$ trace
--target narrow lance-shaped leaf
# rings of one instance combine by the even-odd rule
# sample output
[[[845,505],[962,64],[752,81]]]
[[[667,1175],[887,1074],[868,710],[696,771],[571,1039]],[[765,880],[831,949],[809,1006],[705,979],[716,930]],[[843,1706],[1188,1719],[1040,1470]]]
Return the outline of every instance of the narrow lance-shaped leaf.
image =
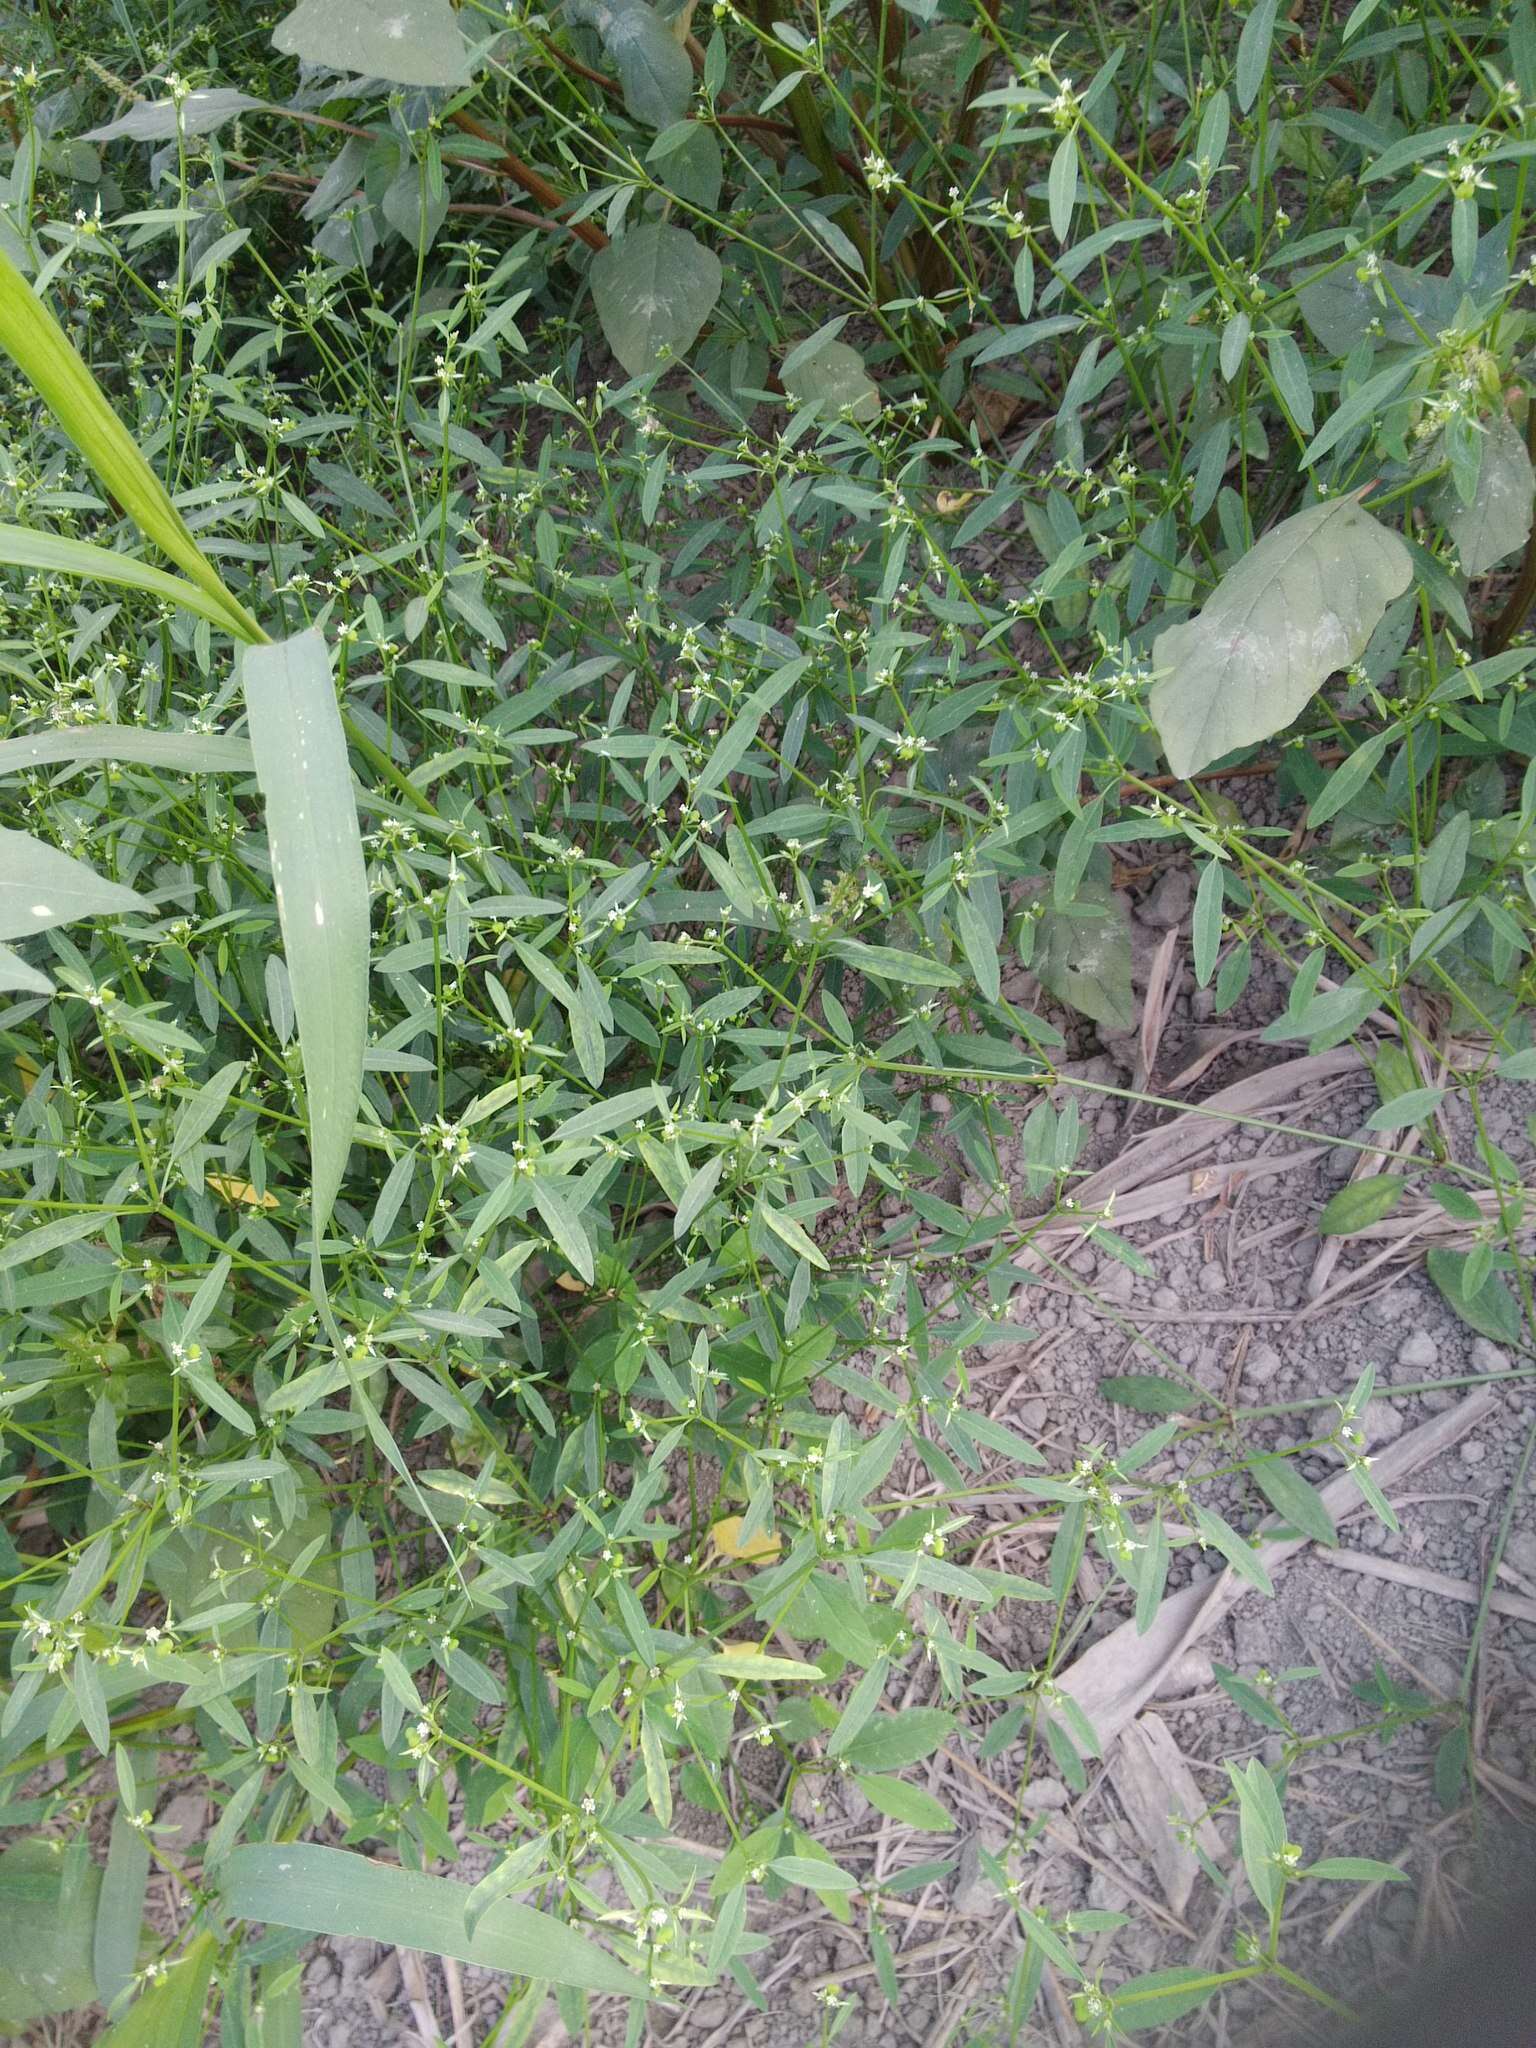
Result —
[[[1411,557],[1401,538],[1374,520],[1355,497],[1325,500],[1272,528],[1224,577],[1198,617],[1162,631],[1154,642],[1153,659],[1160,676],[1151,693],[1150,711],[1174,774],[1184,777],[1291,724],[1329,675],[1359,659],[1390,602],[1406,589],[1413,575]]]
[[[148,142],[168,141],[178,135],[195,136],[210,133],[245,111],[260,106],[262,102],[238,90],[223,88],[195,90],[178,99],[139,101],[109,123],[84,132],[80,139],[89,142],[106,142],[119,139]]]
[[[305,1075],[311,1148],[312,1228],[317,1245],[329,1219],[345,1168],[361,1092],[368,1000],[369,910],[364,862],[352,780],[326,647],[319,633],[311,629],[289,640],[251,649],[245,654],[243,677],[257,777],[263,794],[279,917]]]
[[[154,544],[161,548],[212,601],[225,628],[243,640],[261,639],[260,627],[226,589],[216,569],[199,548],[165,488],[113,410],[97,382],[49,308],[33,292],[22,275],[0,249],[0,346],[13,358],[118,503]]]

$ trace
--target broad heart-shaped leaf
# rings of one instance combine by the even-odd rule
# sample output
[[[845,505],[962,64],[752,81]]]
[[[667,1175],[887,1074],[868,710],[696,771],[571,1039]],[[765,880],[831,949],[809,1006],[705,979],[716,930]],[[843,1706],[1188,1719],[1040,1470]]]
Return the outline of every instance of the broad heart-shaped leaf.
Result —
[[[1166,629],[1154,641],[1153,661],[1159,677],[1151,692],[1150,712],[1174,774],[1193,775],[1211,762],[1282,730],[1295,719],[1328,676],[1359,658],[1390,602],[1406,589],[1412,576],[1411,556],[1400,538],[1373,519],[1355,496],[1315,504],[1274,527],[1227,573],[1197,618]]]
[[[18,2032],[36,2018],[91,2003],[96,1995],[91,1948],[101,1875],[82,1844],[67,1849],[36,1836],[16,1841],[0,1858],[0,2032]]]
[[[273,30],[273,45],[281,52],[328,69],[377,77],[406,85],[452,87],[466,83],[470,74],[467,47],[450,0],[302,0]]]
[[[1108,1030],[1121,1033],[1131,1030],[1135,1022],[1130,928],[1127,913],[1106,882],[1090,874],[1080,882],[1076,898],[1069,910],[1059,910],[1048,900],[1042,912],[1033,965],[1042,986],[1066,1004]]]
[[[152,911],[152,904],[134,891],[97,875],[91,868],[38,839],[20,831],[0,830],[0,941],[25,937],[69,922],[102,915]]]
[[[310,630],[288,640],[246,650],[243,679],[257,778],[263,795],[279,917],[305,1076],[311,1149],[312,1231],[319,1244],[346,1167],[361,1092],[368,1003],[369,900],[353,784],[326,646],[318,631]]]
[[[645,1986],[596,1943],[553,1915],[501,1898],[488,1907],[469,1933],[465,1913],[469,1886],[382,1863],[360,1855],[311,1844],[282,1843],[237,1846],[221,1867],[223,1902],[230,1914],[318,1934],[357,1936],[440,1955],[485,1968],[594,1991],[645,1996]]]
[[[656,11],[643,0],[570,0],[566,11],[576,20],[594,27],[618,71],[627,111],[636,119],[660,130],[683,117],[692,96],[693,69],[685,49]]]
[[[658,367],[664,355],[679,356],[691,346],[718,299],[724,276],[717,256],[689,231],[664,223],[650,223],[633,230],[598,253],[591,268],[593,296],[606,339],[623,368],[633,377]]]
[[[1442,494],[1437,508],[1451,535],[1463,571],[1471,578],[1482,574],[1523,546],[1532,527],[1533,498],[1536,494],[1536,474],[1523,436],[1501,408],[1486,427],[1476,490],[1471,503],[1462,505],[1451,486]]]
[[[882,406],[878,387],[869,376],[858,350],[836,339],[829,339],[807,356],[794,355],[785,365],[781,376],[786,391],[802,402],[817,402],[830,412],[848,411],[856,420],[867,422],[877,418]]]

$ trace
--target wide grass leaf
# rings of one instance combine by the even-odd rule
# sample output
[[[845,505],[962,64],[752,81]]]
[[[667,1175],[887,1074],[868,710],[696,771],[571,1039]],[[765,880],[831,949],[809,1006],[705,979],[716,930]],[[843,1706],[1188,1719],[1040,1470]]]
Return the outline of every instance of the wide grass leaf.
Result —
[[[153,906],[134,891],[97,875],[91,868],[42,841],[18,831],[0,830],[0,940],[29,937],[53,927],[95,916],[151,911]]]
[[[660,130],[684,118],[692,95],[694,75],[686,50],[661,16],[643,0],[569,0],[568,16],[595,28],[619,75],[626,110],[636,119]]]
[[[1505,1280],[1496,1272],[1491,1272],[1468,1294],[1463,1283],[1469,1277],[1468,1256],[1443,1247],[1429,1251],[1426,1262],[1428,1273],[1451,1308],[1471,1328],[1496,1343],[1517,1344],[1523,1341],[1523,1318],[1519,1303]]]
[[[165,1974],[148,1988],[125,2015],[98,2040],[97,2048],[197,2048],[203,2037],[202,2017],[219,1943],[211,1933],[198,1935],[181,1955],[170,1962]]]
[[[130,1985],[137,1966],[150,1861],[148,1838],[120,1808],[113,1818],[107,1864],[102,1884],[93,1940],[93,1964],[98,1994],[103,2004],[110,2006]]]
[[[1157,675],[1149,705],[1171,769],[1177,776],[1190,776],[1224,756],[1282,730],[1295,719],[1328,676],[1359,659],[1390,602],[1409,586],[1412,560],[1401,538],[1378,523],[1354,497],[1327,500],[1287,519],[1271,530],[1229,571],[1197,617],[1163,630],[1153,645]]]
[[[238,90],[212,87],[187,93],[178,99],[136,102],[114,120],[84,133],[80,139],[89,142],[106,142],[119,139],[146,142],[161,142],[174,139],[179,133],[189,137],[210,133],[242,113],[263,103]]]
[[[92,1963],[92,1939],[102,1874],[81,1843],[67,1850],[40,1837],[26,1837],[14,1843],[0,1858],[0,2033],[20,2032],[38,2018],[92,2002],[96,1994]]]
[[[233,1915],[312,1933],[366,1939],[445,1956],[480,1967],[593,1991],[644,1996],[645,1986],[597,1944],[553,1916],[505,1899],[490,1905],[470,1934],[466,1929],[467,1886],[314,1844],[254,1844],[235,1848],[222,1868],[222,1903]]]
[[[146,592],[186,608],[225,630],[235,630],[228,606],[197,584],[130,556],[96,544],[7,524],[0,524],[0,561],[11,566],[73,576]],[[240,637],[254,638],[254,632]]]
[[[74,728],[52,727],[0,742],[0,775],[22,772],[35,767],[54,764],[83,765],[105,761],[162,768],[189,773],[252,773],[255,759],[249,742],[240,738],[180,731],[163,731],[113,724],[100,724]]]
[[[368,1004],[369,904],[356,802],[327,650],[319,633],[311,629],[286,641],[250,649],[245,656],[243,678],[257,777],[263,795],[278,910],[306,1085],[311,1154],[312,1228],[317,1244],[329,1219],[347,1162],[361,1092]]]
[[[834,338],[821,341],[811,352],[792,351],[780,375],[786,392],[802,403],[816,402],[829,412],[846,412],[863,423],[877,418],[882,406],[878,387],[869,376],[862,356],[850,345]]]
[[[9,947],[0,946],[0,992],[16,991],[39,995],[51,994],[54,986],[47,976],[32,967]]]
[[[1132,978],[1131,938],[1128,913],[1107,883],[1090,875],[1079,884],[1075,903],[1064,911],[1048,900],[1043,907],[1033,966],[1043,986],[1062,1001],[1112,1032],[1127,1032],[1135,1026],[1136,1012]]]

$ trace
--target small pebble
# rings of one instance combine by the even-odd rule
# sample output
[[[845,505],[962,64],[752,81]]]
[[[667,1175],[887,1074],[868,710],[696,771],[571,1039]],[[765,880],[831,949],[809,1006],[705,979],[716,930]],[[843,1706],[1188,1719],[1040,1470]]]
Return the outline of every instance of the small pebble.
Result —
[[[1474,1340],[1471,1348],[1470,1359],[1472,1370],[1479,1373],[1492,1373],[1508,1370],[1510,1363],[1508,1353],[1485,1338],[1480,1336]]]
[[[1155,1289],[1152,1298],[1153,1306],[1166,1311],[1178,1310],[1182,1305],[1181,1298],[1177,1291],[1166,1285],[1162,1285]]]
[[[1129,1268],[1117,1262],[1112,1262],[1103,1270],[1096,1283],[1096,1291],[1102,1300],[1115,1304],[1124,1304],[1130,1301],[1134,1285],[1134,1276]]]
[[[1200,1650],[1188,1650],[1174,1658],[1159,1681],[1155,1696],[1162,1699],[1175,1699],[1207,1690],[1215,1683],[1212,1658]]]
[[[1174,867],[1166,870],[1139,909],[1139,918],[1142,923],[1155,929],[1166,930],[1180,925],[1189,911],[1193,893],[1192,878],[1187,868]]]
[[[1361,1415],[1360,1422],[1368,1447],[1373,1449],[1393,1441],[1401,1434],[1406,1424],[1406,1415],[1401,1407],[1387,1400],[1375,1399],[1368,1403]]]
[[[1064,1784],[1052,1778],[1045,1777],[1032,1780],[1023,1793],[1021,1803],[1025,1810],[1033,1812],[1058,1811],[1064,1809],[1069,1803],[1070,1796]]]
[[[1219,1262],[1211,1261],[1201,1266],[1198,1285],[1202,1294],[1213,1295],[1226,1292],[1228,1287],[1228,1277],[1224,1268]]]
[[[1261,1342],[1252,1346],[1247,1355],[1244,1366],[1245,1377],[1256,1386],[1268,1384],[1281,1371],[1283,1363],[1280,1353],[1270,1344]]]
[[[1434,1339],[1426,1332],[1419,1330],[1409,1336],[1399,1348],[1397,1354],[1397,1363],[1408,1370],[1424,1372],[1433,1368],[1438,1362],[1438,1348]]]
[[[1460,1448],[1461,1461],[1470,1465],[1477,1465],[1484,1461],[1487,1455],[1487,1445],[1477,1440],[1464,1442]]]

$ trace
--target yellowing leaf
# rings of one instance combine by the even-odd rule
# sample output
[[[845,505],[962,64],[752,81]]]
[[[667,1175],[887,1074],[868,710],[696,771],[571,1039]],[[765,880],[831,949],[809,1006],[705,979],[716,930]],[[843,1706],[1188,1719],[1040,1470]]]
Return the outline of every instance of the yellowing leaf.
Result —
[[[776,1559],[782,1552],[782,1540],[776,1531],[766,1530],[755,1533],[744,1546],[741,1540],[744,1517],[731,1515],[715,1523],[711,1530],[711,1541],[720,1556],[729,1561],[758,1562]]]
[[[766,1681],[812,1681],[822,1679],[825,1674],[820,1667],[769,1653],[753,1641],[723,1644],[722,1651],[706,1659],[701,1668],[708,1673],[725,1677]]]
[[[274,1210],[279,1206],[277,1198],[269,1191],[259,1193],[250,1182],[229,1176],[211,1174],[205,1177],[207,1187],[231,1204],[258,1207],[264,1210]]]

